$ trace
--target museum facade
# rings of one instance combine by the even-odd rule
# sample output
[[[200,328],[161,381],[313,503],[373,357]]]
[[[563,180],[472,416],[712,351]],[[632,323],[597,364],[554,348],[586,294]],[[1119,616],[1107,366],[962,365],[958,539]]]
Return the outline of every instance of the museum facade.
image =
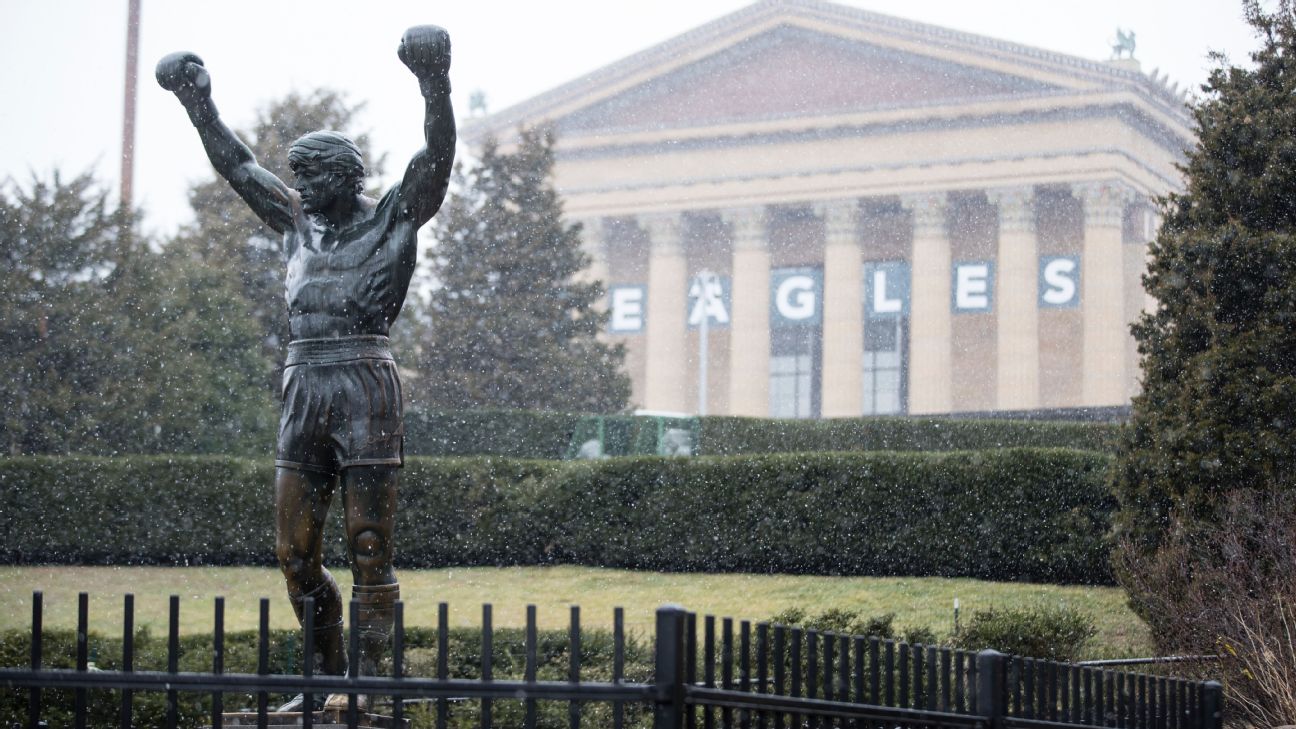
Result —
[[[1125,406],[1138,389],[1137,352],[1128,325],[1150,304],[1141,287],[1147,245],[1156,228],[1152,199],[1182,186],[1176,166],[1195,139],[1183,97],[1130,61],[1093,61],[815,0],[764,0],[510,108],[462,124],[461,137],[473,146],[493,135],[507,150],[520,126],[548,125],[557,133],[555,180],[570,219],[581,223],[593,275],[608,286],[609,338],[626,343],[635,403],[658,411],[783,417],[833,417]]]

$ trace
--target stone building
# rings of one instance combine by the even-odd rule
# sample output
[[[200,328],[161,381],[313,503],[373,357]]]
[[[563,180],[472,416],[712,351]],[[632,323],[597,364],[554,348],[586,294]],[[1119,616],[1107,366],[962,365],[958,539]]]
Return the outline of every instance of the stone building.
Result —
[[[815,0],[764,0],[505,110],[465,123],[461,137],[474,146],[492,134],[506,149],[520,125],[551,125],[557,136],[556,181],[571,219],[583,222],[594,275],[609,285],[610,337],[627,342],[636,403],[653,410],[758,416],[811,417],[1030,410],[1125,405],[1138,388],[1137,354],[1127,326],[1148,303],[1139,281],[1155,224],[1149,200],[1182,185],[1175,166],[1194,139],[1183,98],[1129,61],[1093,61]]]

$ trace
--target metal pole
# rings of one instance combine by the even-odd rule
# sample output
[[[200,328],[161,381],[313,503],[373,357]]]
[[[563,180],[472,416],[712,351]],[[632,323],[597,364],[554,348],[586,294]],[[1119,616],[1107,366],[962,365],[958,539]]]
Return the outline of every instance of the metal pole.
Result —
[[[709,330],[709,307],[710,301],[708,279],[709,273],[705,270],[698,273],[699,298],[702,310],[702,317],[699,327],[699,370],[698,393],[698,413],[702,416],[707,415],[708,406]]]
[[[128,7],[125,83],[124,92],[124,114],[122,132],[120,192],[122,209],[129,211],[132,206],[133,190],[133,169],[137,90],[140,13],[141,0],[129,0]]]
[[[696,274],[693,283],[698,292],[697,305],[701,309],[702,316],[698,326],[699,345],[698,394],[698,415],[707,416],[708,408],[709,343],[709,329],[710,309],[712,301],[709,283],[716,278],[715,274],[703,268]]]

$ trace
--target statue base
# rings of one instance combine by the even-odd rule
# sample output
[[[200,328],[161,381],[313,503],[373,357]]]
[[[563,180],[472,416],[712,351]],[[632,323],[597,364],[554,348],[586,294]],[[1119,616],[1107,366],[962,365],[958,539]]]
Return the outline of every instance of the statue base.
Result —
[[[393,717],[370,713],[359,712],[357,728],[362,729],[409,729],[409,720],[403,720],[398,723]],[[346,711],[317,711],[312,713],[313,725],[316,729],[347,729]],[[256,712],[233,712],[222,714],[223,726],[229,728],[258,726],[258,716]],[[268,726],[280,727],[287,726],[302,726],[304,715],[300,712],[271,712],[266,715]]]

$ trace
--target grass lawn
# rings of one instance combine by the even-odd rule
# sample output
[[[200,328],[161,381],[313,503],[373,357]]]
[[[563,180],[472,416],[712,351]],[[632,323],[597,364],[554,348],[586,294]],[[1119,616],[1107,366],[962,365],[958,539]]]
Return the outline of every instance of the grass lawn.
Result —
[[[584,626],[610,627],[613,607],[624,606],[628,628],[642,635],[651,634],[654,608],[671,601],[699,613],[760,621],[786,608],[801,607],[814,614],[836,607],[873,615],[895,612],[897,627],[929,626],[941,637],[952,632],[953,600],[959,598],[964,619],[977,609],[1043,604],[1064,604],[1093,616],[1099,632],[1087,651],[1090,658],[1150,655],[1146,628],[1126,607],[1124,594],[1116,588],[1060,586],[941,578],[899,578],[721,574],[677,574],[560,566],[554,567],[464,568],[401,571],[400,576],[409,624],[434,626],[437,602],[449,602],[452,625],[479,625],[481,603],[492,602],[496,627],[523,626],[526,604],[537,604],[541,628],[565,627],[570,605],[580,604]],[[270,597],[273,627],[295,626],[276,568],[207,567],[18,567],[0,567],[0,629],[30,628],[32,591],[44,592],[46,627],[75,627],[77,592],[90,593],[90,630],[113,635],[120,633],[123,593],[136,594],[136,625],[147,625],[158,635],[166,632],[167,596],[181,596],[181,630],[206,633],[212,629],[212,598],[226,596],[226,630],[255,629],[257,621],[257,598]],[[334,574],[349,596],[350,572],[339,568]]]

